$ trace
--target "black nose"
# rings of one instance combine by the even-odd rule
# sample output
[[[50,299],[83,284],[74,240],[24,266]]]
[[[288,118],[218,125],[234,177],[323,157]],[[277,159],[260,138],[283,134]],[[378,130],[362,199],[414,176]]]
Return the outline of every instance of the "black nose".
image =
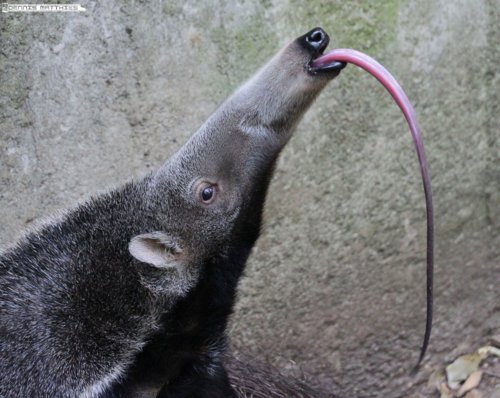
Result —
[[[304,47],[312,53],[316,55],[322,52],[328,46],[329,42],[329,37],[325,31],[321,28],[317,27],[298,39]]]

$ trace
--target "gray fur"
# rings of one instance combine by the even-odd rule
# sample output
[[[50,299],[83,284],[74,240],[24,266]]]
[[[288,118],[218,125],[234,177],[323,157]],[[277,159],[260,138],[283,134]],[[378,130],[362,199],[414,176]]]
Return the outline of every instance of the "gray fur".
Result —
[[[157,171],[138,181],[130,182],[113,191],[93,198],[31,232],[0,255],[0,397],[97,397],[115,382],[123,380],[139,352],[146,347],[150,338],[161,330],[165,333],[179,332],[163,321],[177,303],[197,287],[207,261],[213,258],[224,258],[235,244],[235,231],[244,220],[251,219],[249,203],[254,199],[257,181],[263,186],[259,194],[263,196],[277,156],[289,139],[300,118],[332,76],[311,76],[304,68],[312,56],[295,40],[281,51],[260,71],[221,106],[181,149]],[[134,395],[146,390],[153,397],[167,380],[136,384]],[[215,200],[207,205],[200,198],[200,191],[208,184],[217,184]],[[210,357],[221,356],[217,345]],[[208,374],[216,371],[208,365]]]

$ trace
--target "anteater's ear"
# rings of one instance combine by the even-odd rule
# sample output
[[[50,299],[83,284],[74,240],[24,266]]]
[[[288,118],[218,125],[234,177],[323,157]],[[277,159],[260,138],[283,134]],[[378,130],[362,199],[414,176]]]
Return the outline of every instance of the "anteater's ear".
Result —
[[[128,246],[130,254],[139,261],[158,267],[163,268],[175,267],[181,263],[183,252],[178,243],[170,236],[162,232],[157,231],[155,232],[138,235],[132,238]]]

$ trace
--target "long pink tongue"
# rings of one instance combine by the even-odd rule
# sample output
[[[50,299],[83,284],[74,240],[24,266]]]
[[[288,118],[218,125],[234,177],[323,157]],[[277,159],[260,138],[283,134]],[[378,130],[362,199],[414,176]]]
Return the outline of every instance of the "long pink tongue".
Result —
[[[420,130],[414,109],[403,90],[396,80],[382,65],[372,58],[367,55],[355,50],[349,49],[336,49],[316,59],[311,66],[314,68],[320,68],[328,65],[335,61],[340,61],[354,64],[368,72],[376,78],[387,90],[391,95],[402,111],[405,117],[410,129],[416,149],[421,171],[425,195],[427,216],[427,315],[424,339],[417,365],[418,367],[424,356],[429,342],[432,325],[433,295],[433,270],[434,266],[433,251],[433,211],[432,194],[427,162]]]

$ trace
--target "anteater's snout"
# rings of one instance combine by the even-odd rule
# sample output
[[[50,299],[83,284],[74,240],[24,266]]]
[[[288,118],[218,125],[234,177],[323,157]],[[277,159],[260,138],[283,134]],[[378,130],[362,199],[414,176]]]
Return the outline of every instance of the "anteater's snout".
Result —
[[[322,66],[321,68],[313,67],[312,64],[315,58],[321,56],[328,45],[330,40],[328,35],[322,28],[318,27],[313,29],[298,39],[301,44],[310,54],[310,58],[306,66],[306,70],[312,75],[316,75],[320,73],[325,76],[328,76],[332,78],[338,75],[342,69],[346,66],[345,62],[334,61],[326,66]]]
[[[305,34],[303,37],[303,45],[310,51],[312,55],[317,55],[321,53],[325,50],[329,43],[329,37],[327,33],[323,29],[318,27]]]

